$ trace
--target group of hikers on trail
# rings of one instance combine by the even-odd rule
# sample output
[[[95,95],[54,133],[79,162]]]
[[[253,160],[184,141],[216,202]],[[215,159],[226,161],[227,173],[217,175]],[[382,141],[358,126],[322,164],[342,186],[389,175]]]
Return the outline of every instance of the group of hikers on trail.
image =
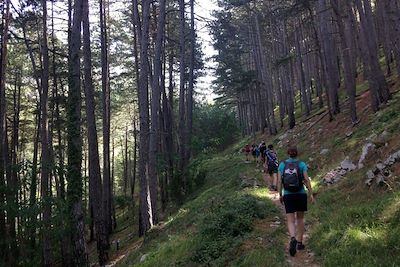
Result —
[[[263,172],[267,173],[267,182],[270,186],[270,189],[279,193],[279,201],[284,205],[286,213],[288,231],[290,236],[289,249],[289,255],[294,256],[298,250],[304,250],[303,237],[305,229],[304,224],[304,214],[307,210],[307,200],[309,195],[311,204],[315,201],[312,190],[310,178],[308,175],[308,168],[306,163],[297,159],[298,154],[298,150],[296,146],[290,146],[287,151],[288,157],[287,159],[279,163],[276,151],[271,143],[268,148],[263,140],[258,146],[254,144],[251,146],[247,144],[243,150],[245,152],[247,162],[250,153],[252,154],[257,164],[262,163],[264,168]]]

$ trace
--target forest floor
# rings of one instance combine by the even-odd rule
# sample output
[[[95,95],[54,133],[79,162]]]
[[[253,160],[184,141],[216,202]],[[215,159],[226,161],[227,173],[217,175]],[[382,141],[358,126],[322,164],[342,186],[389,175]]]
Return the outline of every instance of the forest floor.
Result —
[[[164,220],[143,239],[135,238],[136,230],[128,225],[134,225],[132,215],[121,216],[122,224],[113,241],[121,240],[119,250],[112,249],[112,266],[336,266],[400,266],[400,170],[400,162],[395,163],[391,168],[391,174],[384,185],[375,183],[368,187],[365,183],[367,170],[393,153],[400,150],[400,102],[399,83],[390,82],[393,97],[388,104],[375,114],[370,111],[368,86],[364,83],[358,86],[357,104],[360,122],[354,126],[350,122],[347,102],[342,100],[342,112],[331,122],[323,109],[315,109],[308,118],[297,116],[298,125],[293,130],[281,132],[276,136],[259,135],[254,138],[245,138],[225,151],[216,155],[203,157],[196,166],[207,172],[203,183],[186,201],[182,206],[169,210]],[[275,144],[280,160],[285,158],[286,143],[296,143],[301,151],[300,158],[309,164],[313,187],[317,195],[315,205],[309,205],[309,211],[306,215],[306,250],[291,258],[287,252],[288,237],[286,233],[285,216],[276,195],[267,189],[263,175],[254,162],[248,163],[238,151],[247,143],[256,143],[262,140]],[[326,175],[336,169],[346,157],[357,165],[363,146],[372,142],[376,148],[366,156],[363,167],[348,173],[336,183],[327,185],[321,182]]]

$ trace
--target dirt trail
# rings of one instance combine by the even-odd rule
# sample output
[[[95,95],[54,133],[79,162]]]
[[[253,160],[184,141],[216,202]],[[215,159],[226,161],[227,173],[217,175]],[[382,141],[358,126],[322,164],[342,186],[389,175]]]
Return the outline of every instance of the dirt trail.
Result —
[[[308,247],[308,225],[306,224],[305,228],[306,228],[303,240],[304,245],[305,243],[306,249],[302,251],[297,251],[296,255],[292,258],[287,252],[287,261],[290,267],[319,267],[320,265],[315,261],[314,254]],[[279,196],[278,192],[270,191],[268,196],[280,209],[285,218],[287,217],[286,216],[283,205],[282,205],[279,200]],[[289,238],[288,236],[286,242],[288,243]],[[288,246],[287,244],[286,250],[288,251]]]
[[[140,239],[126,247],[124,249],[112,256],[112,260],[105,266],[107,267],[113,267],[120,263],[130,253],[134,251],[139,248],[143,243],[143,238],[140,238]]]

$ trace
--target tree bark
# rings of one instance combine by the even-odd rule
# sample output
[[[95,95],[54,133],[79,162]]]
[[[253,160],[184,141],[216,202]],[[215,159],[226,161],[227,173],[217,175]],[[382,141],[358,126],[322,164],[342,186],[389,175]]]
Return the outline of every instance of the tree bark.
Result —
[[[321,46],[324,57],[323,65],[325,66],[325,76],[327,80],[328,90],[328,94],[327,94],[329,101],[331,113],[334,115],[338,114],[340,111],[338,95],[337,90],[338,92],[339,83],[338,85],[339,77],[338,68],[336,59],[337,55],[334,39],[332,35],[333,30],[332,23],[331,9],[328,6],[327,0],[318,0],[318,6],[319,22],[321,38]]]
[[[108,261],[108,254],[107,249],[109,245],[108,242],[108,238],[104,215],[103,188],[101,178],[100,163],[99,159],[98,142],[96,125],[95,112],[94,89],[93,90],[91,50],[89,14],[89,9],[88,0],[83,0],[82,8],[83,38],[83,45],[84,71],[85,77],[84,82],[87,124],[87,128],[89,153],[89,190],[93,192],[91,195],[93,198],[92,203],[94,215],[96,236],[99,263],[101,267]]]
[[[112,233],[111,197],[112,199],[110,170],[110,92],[109,73],[108,50],[108,44],[107,40],[108,36],[107,31],[107,27],[104,0],[99,0],[100,12],[100,28],[101,50],[101,61],[102,89],[103,121],[102,119],[103,127],[103,194],[104,216],[104,221],[107,233],[108,234]]]
[[[187,131],[186,136],[186,154],[185,158],[186,162],[186,166],[188,164],[191,157],[191,141],[192,137],[193,119],[193,105],[194,83],[195,53],[196,38],[195,27],[194,0],[190,0],[190,15],[191,13],[190,20],[190,53],[189,68],[188,87],[187,98],[186,102],[187,106],[186,111],[187,111],[186,122],[186,127]]]
[[[49,176],[51,172],[50,159],[50,153],[48,145],[48,99],[49,77],[49,58],[47,32],[47,1],[42,0],[43,16],[42,21],[43,25],[42,48],[42,71],[41,86],[42,84],[40,107],[41,105],[41,194],[43,205],[43,226],[42,233],[43,255],[43,266],[52,266],[53,263],[51,247],[49,233],[50,235],[51,224],[50,220],[51,216],[51,208],[49,192]]]
[[[353,125],[358,122],[356,107],[356,80],[355,71],[356,69],[355,60],[353,60],[353,55],[357,52],[354,50],[355,46],[350,43],[355,41],[351,36],[354,36],[354,32],[352,32],[352,25],[350,17],[351,16],[350,11],[351,13],[348,3],[338,3],[338,0],[331,0],[331,4],[336,15],[336,19],[339,31],[340,38],[341,42],[342,54],[342,59],[344,71],[344,81],[347,93],[349,98],[350,110],[350,114]]]
[[[67,193],[67,199],[69,207],[70,217],[70,223],[69,230],[71,235],[73,250],[73,256],[72,258],[74,266],[88,266],[88,256],[86,246],[84,220],[82,205],[82,190],[83,186],[82,181],[81,165],[82,161],[82,142],[80,124],[81,126],[81,90],[80,67],[81,29],[82,15],[82,0],[74,0],[73,17],[69,47],[69,59],[68,63],[69,71],[68,79],[69,85],[69,89],[67,105],[67,142],[68,140],[67,153],[68,163],[66,176],[68,184]]]
[[[149,188],[151,200],[153,224],[158,223],[157,201],[158,203],[158,176],[159,174],[157,170],[158,142],[158,138],[160,130],[159,119],[160,121],[160,103],[161,91],[160,86],[162,71],[161,73],[162,61],[162,47],[165,31],[166,4],[166,0],[160,0],[159,7],[159,14],[156,37],[155,44],[155,54],[153,60],[153,69],[154,71],[152,84],[151,111],[150,145],[149,156]]]
[[[179,93],[179,124],[178,128],[179,144],[179,173],[182,185],[178,182],[178,186],[183,186],[184,191],[186,186],[186,181],[184,173],[185,165],[186,139],[185,120],[186,116],[185,99],[186,93],[185,86],[186,82],[185,75],[186,71],[185,52],[185,47],[186,43],[185,36],[186,33],[185,28],[185,0],[179,0],[179,56],[180,54],[179,63],[179,69],[180,75],[179,82],[180,86]]]
[[[363,67],[366,68],[369,82],[370,83],[371,97],[372,108],[375,112],[378,110],[381,103],[386,103],[390,96],[389,89],[385,78],[381,68],[379,64],[378,53],[378,49],[376,36],[375,27],[371,18],[372,14],[370,3],[368,1],[360,0],[355,0],[355,4],[359,14],[360,18],[361,37],[366,46],[364,49],[364,65],[367,64],[368,65]]]
[[[140,186],[139,209],[139,236],[143,236],[153,225],[150,196],[149,191],[148,178],[149,142],[149,108],[148,90],[149,68],[148,58],[149,36],[150,0],[143,0],[142,5],[142,27],[140,31],[140,71],[138,92],[140,131],[139,154],[139,180]],[[134,9],[138,9],[137,5]]]

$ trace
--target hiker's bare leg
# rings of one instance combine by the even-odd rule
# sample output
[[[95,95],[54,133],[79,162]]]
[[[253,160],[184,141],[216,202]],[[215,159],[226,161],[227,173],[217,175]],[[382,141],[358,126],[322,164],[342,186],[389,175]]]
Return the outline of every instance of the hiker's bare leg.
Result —
[[[304,241],[303,240],[304,228],[304,212],[296,212],[297,230],[297,235],[296,239],[300,242]]]
[[[295,213],[289,213],[285,214],[287,215],[287,225],[290,237],[295,237],[296,230],[295,221]]]
[[[273,173],[272,176],[272,184],[275,188],[277,185],[277,173]]]
[[[272,183],[271,177],[268,173],[267,171],[266,174],[267,187],[271,188],[269,187],[271,187],[271,183]]]

